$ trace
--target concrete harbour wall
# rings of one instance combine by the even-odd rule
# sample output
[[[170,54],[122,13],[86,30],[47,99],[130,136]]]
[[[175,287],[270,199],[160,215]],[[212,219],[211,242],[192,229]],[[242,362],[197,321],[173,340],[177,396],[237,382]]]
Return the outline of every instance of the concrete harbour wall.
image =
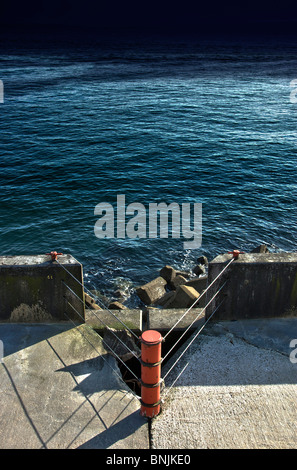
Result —
[[[225,286],[211,303],[206,311],[206,318],[210,317],[211,313],[224,301],[214,315],[215,320],[229,320],[277,317],[284,317],[297,316],[297,253],[250,253],[240,255],[226,270],[207,292],[207,303],[211,300],[219,288],[227,281]],[[232,257],[232,254],[224,254],[218,256],[208,264],[208,286],[217,277]]]
[[[98,319],[89,313],[86,317],[83,286],[83,267],[72,255],[60,255],[58,263],[45,254],[36,256],[0,256],[0,322],[44,322],[72,320],[79,323],[85,321],[99,328]],[[248,253],[239,255],[206,293],[206,304],[210,301],[218,290],[227,281],[224,287],[206,309],[205,318],[208,319],[214,310],[223,302],[214,315],[214,321],[297,316],[297,253]],[[186,309],[169,309],[147,308],[145,309],[117,311],[117,315],[122,315],[124,323],[129,322],[130,328],[139,331],[149,328],[165,330],[173,326]],[[216,278],[232,258],[232,254],[221,254],[208,264],[208,286]],[[187,314],[186,320],[178,325],[178,329],[183,329],[195,321],[199,309],[195,309]],[[117,328],[111,315],[103,310],[98,310],[110,327]]]
[[[76,322],[82,322],[84,318],[84,304],[82,265],[70,255],[59,256],[59,261],[71,274],[67,273],[56,261],[52,261],[49,255],[39,255],[35,256],[0,256],[0,321],[17,322],[35,322],[68,321],[68,318]],[[76,295],[74,295],[65,285],[66,283]],[[69,302],[74,308],[70,307]]]

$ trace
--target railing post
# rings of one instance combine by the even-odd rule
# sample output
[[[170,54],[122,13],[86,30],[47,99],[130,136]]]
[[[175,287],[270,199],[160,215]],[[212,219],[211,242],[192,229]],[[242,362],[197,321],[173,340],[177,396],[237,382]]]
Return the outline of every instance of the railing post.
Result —
[[[152,418],[160,413],[160,394],[161,372],[161,344],[163,339],[161,334],[154,330],[148,330],[143,332],[140,338],[141,342],[141,408],[140,415]]]

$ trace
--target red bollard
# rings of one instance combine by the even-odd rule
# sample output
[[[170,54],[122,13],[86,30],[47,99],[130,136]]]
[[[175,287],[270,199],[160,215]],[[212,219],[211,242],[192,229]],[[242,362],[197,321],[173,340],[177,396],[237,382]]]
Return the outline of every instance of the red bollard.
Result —
[[[57,260],[57,256],[59,255],[63,255],[63,253],[58,253],[55,251],[51,251],[53,252],[47,253],[45,254],[51,256],[52,260],[52,261],[56,261]]]
[[[239,254],[244,254],[244,252],[238,250],[234,250],[227,253],[232,254],[233,254],[233,258],[236,260],[237,258],[238,260]]]
[[[161,371],[161,344],[163,339],[161,334],[154,330],[148,330],[143,332],[141,338],[141,393],[141,408],[140,415],[152,418],[158,415],[160,411],[160,393]]]

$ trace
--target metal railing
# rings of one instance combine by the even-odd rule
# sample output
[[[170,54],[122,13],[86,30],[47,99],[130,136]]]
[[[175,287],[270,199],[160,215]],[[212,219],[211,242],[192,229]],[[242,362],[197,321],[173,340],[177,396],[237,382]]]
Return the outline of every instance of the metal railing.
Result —
[[[143,357],[135,353],[108,325],[100,316],[100,310],[89,310],[100,322],[115,338],[142,366],[141,378],[137,376],[133,370],[123,360],[109,344],[108,347],[112,354],[117,358],[136,381],[141,384],[141,390],[153,389],[158,392],[154,394],[154,400],[150,403],[143,403],[143,400],[130,388],[132,394],[140,401],[142,408],[142,415],[152,417],[157,415],[159,411],[154,413],[153,409],[159,410],[160,403],[164,403],[172,388],[189,365],[190,359],[175,378],[168,389],[165,387],[165,380],[172,372],[182,358],[223,303],[224,298],[208,317],[201,326],[196,329],[188,343],[167,371],[163,377],[161,375],[161,366],[196,322],[203,314],[222,290],[228,281],[226,280],[215,292],[205,306],[191,323],[182,333],[174,344],[160,360],[149,360],[149,355],[144,362]],[[232,258],[227,263],[221,271],[203,292],[181,316],[178,320],[163,337],[159,334],[161,341],[154,341],[150,344],[147,340],[147,331],[140,337],[123,322],[117,315],[104,305],[103,301],[97,296],[91,293],[55,256],[55,260],[80,286],[96,303],[120,323],[126,331],[132,335],[136,341],[136,345],[140,341],[142,345],[145,344],[146,351],[152,346],[157,346],[161,342],[165,341],[178,325],[195,306],[209,291],[238,257],[240,252],[234,249]],[[159,379],[157,383],[145,383],[143,380],[143,371],[146,370],[146,377],[149,367],[158,367]],[[80,297],[74,291],[63,279],[62,282],[64,286],[77,300],[83,303],[86,301]],[[68,305],[84,323],[85,320],[75,306],[64,295],[64,298]],[[102,356],[108,365],[121,380],[123,379],[115,368]],[[98,354],[102,355],[83,333],[79,330],[80,332],[94,348]],[[65,316],[76,326],[75,322],[65,312]],[[104,338],[99,336],[104,344]],[[151,348],[151,352],[153,353],[154,348]],[[152,330],[153,333],[159,333],[153,330]]]
[[[56,258],[55,260],[65,271],[72,278],[80,285],[84,292],[88,294],[99,305],[121,324],[125,330],[131,334],[139,342],[139,337],[113,312],[107,307],[104,304],[98,296],[94,295]],[[140,362],[140,357],[123,341],[119,337],[97,313],[99,311],[91,310],[88,311],[96,317],[96,318],[113,336],[132,356]],[[107,347],[116,358],[136,380],[139,383],[140,379],[126,363],[108,343]],[[86,322],[84,318],[74,305],[64,296],[64,298],[68,306],[72,309],[82,322]],[[71,294],[84,305],[85,300],[78,296],[70,286],[63,280],[62,282],[64,286]],[[102,355],[101,357],[106,361],[108,365],[119,378],[123,380],[122,376],[118,372]],[[99,355],[101,354],[85,335],[84,336],[79,328],[79,331],[87,340]],[[64,313],[67,319],[72,322],[75,327],[78,327],[65,311]],[[131,388],[131,392],[135,397],[136,399],[140,400],[140,398]],[[104,338],[97,333],[103,343],[104,343]]]
[[[163,394],[161,394],[161,402],[164,402],[166,398],[169,394],[172,388],[184,372],[188,366],[190,361],[185,365],[167,390],[165,386],[165,380],[172,372],[186,352],[198,337],[207,324],[221,306],[225,299],[223,299],[204,322],[202,326],[197,328],[193,334],[190,341],[167,371],[163,377],[162,375],[162,381],[164,385],[163,390]],[[173,326],[164,336],[164,341],[170,335],[181,321],[209,291],[222,276],[224,273],[238,257],[240,253],[237,249],[232,251],[233,257],[227,263],[218,275],[213,280],[202,293],[185,312]],[[173,346],[170,348],[162,359],[163,363],[167,358],[181,340],[187,333],[193,325],[203,314],[226,285],[228,281],[226,280],[216,291],[212,297],[187,328],[183,332]]]

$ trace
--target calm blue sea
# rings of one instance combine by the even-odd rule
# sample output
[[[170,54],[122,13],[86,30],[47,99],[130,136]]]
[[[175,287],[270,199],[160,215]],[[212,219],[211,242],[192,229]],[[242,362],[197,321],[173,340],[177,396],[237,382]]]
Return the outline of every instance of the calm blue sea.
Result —
[[[38,254],[53,250],[70,253],[84,265],[85,281],[89,288],[96,288],[108,294],[125,282],[139,284],[153,278],[165,263],[184,269],[192,266],[197,256],[203,254],[210,258],[235,248],[247,251],[263,242],[271,245],[271,250],[296,251],[297,203],[297,104],[290,102],[290,82],[297,77],[296,48],[289,44],[269,44],[217,43],[209,41],[168,41],[150,42],[113,42],[65,48],[13,45],[0,52],[0,78],[4,84],[4,103],[0,104],[0,184],[0,237],[1,255]],[[195,250],[183,250],[183,239],[99,239],[94,236],[95,205],[105,201],[115,207],[118,194],[125,194],[127,204],[138,202],[146,206],[151,202],[203,203],[202,247]]]

